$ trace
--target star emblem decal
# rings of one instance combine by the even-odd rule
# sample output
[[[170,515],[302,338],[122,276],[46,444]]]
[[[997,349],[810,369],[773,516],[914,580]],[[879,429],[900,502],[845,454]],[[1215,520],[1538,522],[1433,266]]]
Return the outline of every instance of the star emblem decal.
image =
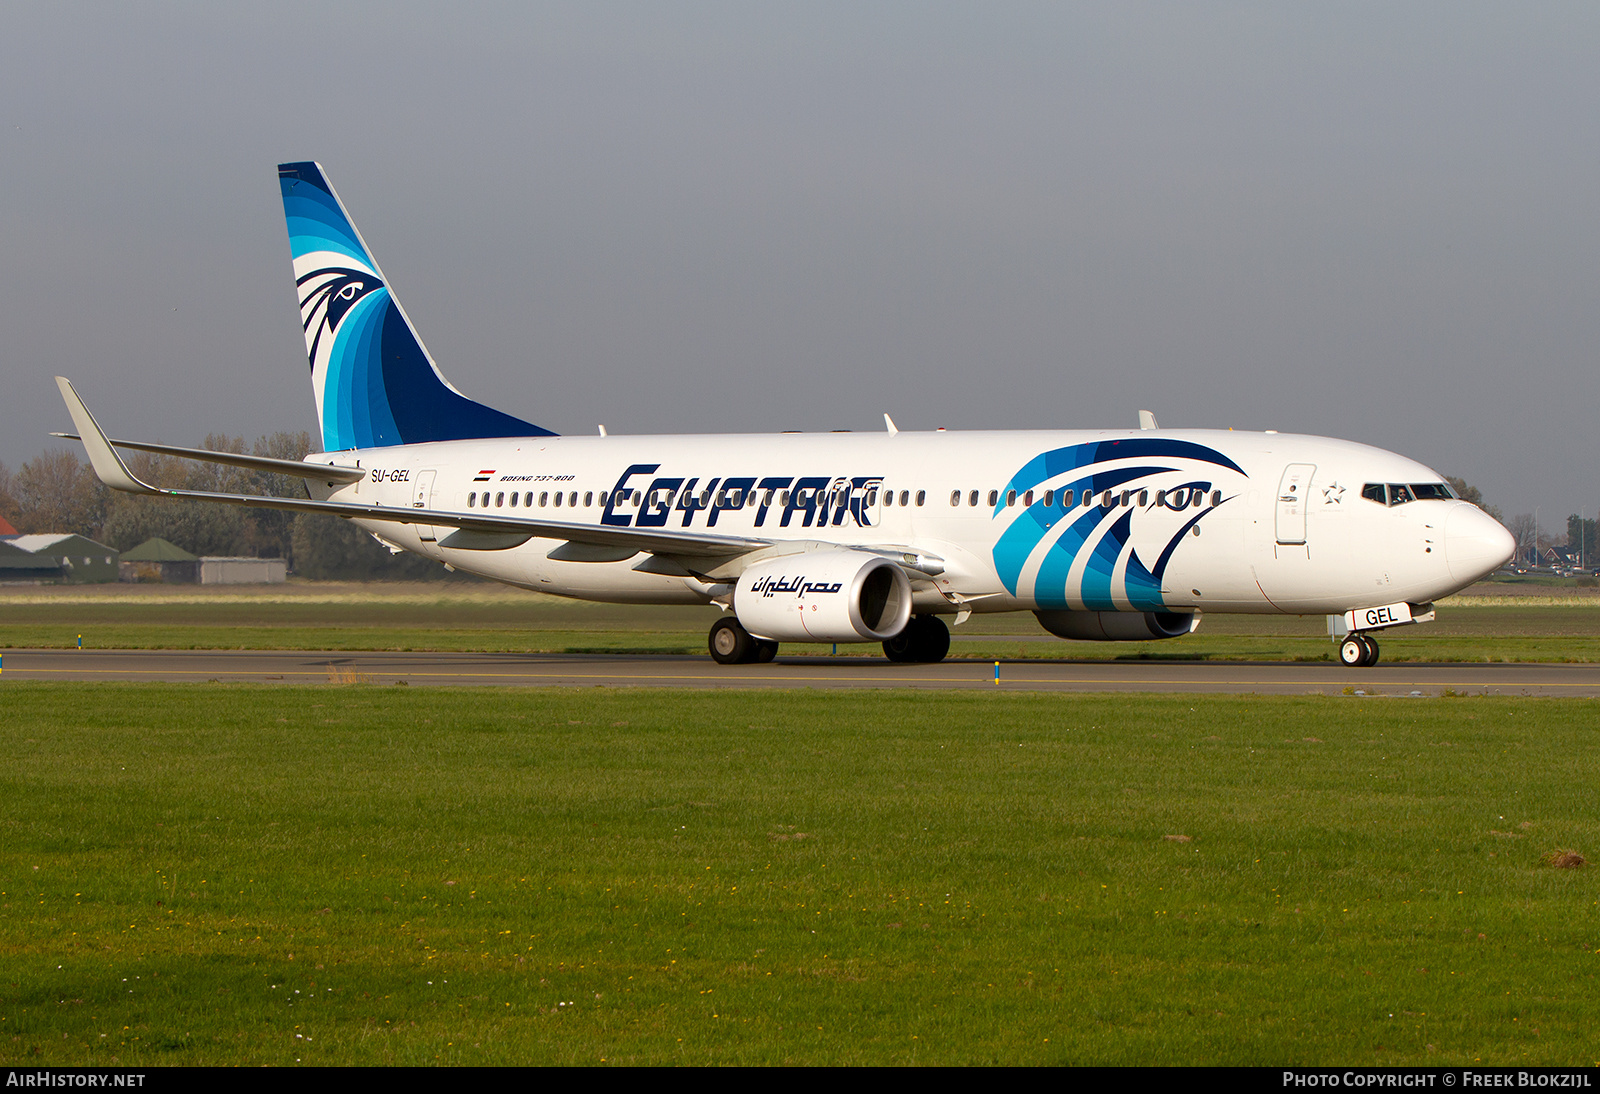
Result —
[[[1335,482],[1321,488],[1324,498],[1324,505],[1337,505],[1342,503],[1342,497],[1346,489]]]

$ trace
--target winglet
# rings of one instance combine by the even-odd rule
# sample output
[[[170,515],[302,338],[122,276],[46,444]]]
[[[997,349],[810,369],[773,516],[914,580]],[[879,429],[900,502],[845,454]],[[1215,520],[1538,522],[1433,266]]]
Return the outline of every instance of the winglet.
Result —
[[[56,376],[56,381],[79,433],[92,466],[99,479],[109,487],[122,491],[144,494],[157,494],[161,492],[132,476],[67,378]]]
[[[1159,428],[1156,420],[1152,412],[1147,410],[1139,410],[1139,416],[1140,426],[1141,430],[1151,430]]]
[[[897,435],[899,431],[897,426],[887,412],[883,414],[887,432],[892,436]]]

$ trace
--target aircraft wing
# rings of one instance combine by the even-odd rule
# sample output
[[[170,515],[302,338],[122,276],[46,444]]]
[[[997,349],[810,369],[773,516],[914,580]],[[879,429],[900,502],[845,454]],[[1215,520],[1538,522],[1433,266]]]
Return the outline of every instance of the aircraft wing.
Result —
[[[364,469],[331,463],[323,464],[306,461],[280,459],[235,453],[113,439],[107,441],[115,447],[173,456],[180,458],[208,462],[251,470],[326,481],[331,485],[338,483],[346,484],[360,481],[368,475]],[[52,432],[51,436],[65,439],[84,440],[79,434]]]
[[[56,379],[97,476],[106,485],[123,492],[271,509],[325,514],[349,518],[457,529],[439,537],[440,545],[474,549],[507,549],[533,538],[557,539],[574,543],[684,557],[724,558],[771,546],[772,540],[661,529],[646,530],[452,511],[329,501],[156,488],[135,477],[127,468],[99,426],[66,377]],[[320,470],[310,476],[303,473],[318,466],[290,461],[265,461],[269,463],[293,463],[299,477],[320,477]],[[158,450],[176,455],[185,450],[143,445],[144,450]]]

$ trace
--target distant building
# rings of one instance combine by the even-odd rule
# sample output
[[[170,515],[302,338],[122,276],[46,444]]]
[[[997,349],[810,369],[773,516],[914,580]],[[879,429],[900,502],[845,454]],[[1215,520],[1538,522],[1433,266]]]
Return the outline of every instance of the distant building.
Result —
[[[3,542],[42,559],[56,559],[57,570],[56,580],[72,584],[113,582],[118,580],[118,552],[112,548],[76,534],[45,534],[3,536]]]
[[[204,585],[221,584],[265,584],[286,582],[287,560],[280,558],[229,557],[206,556],[199,559],[200,583]]]
[[[64,575],[60,560],[47,555],[38,555],[20,548],[0,538],[0,584],[26,584],[59,583]]]
[[[159,537],[154,537],[121,554],[118,566],[120,580],[124,582],[196,583],[200,581],[200,561],[198,557]]]

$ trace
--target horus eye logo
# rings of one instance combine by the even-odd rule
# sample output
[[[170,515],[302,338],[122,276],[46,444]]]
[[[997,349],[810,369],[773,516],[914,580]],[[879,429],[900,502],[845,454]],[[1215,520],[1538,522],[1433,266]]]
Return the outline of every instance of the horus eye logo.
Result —
[[[318,348],[324,332],[335,338],[343,318],[360,299],[383,287],[383,282],[368,271],[343,268],[323,268],[307,273],[296,280],[300,290],[300,303],[309,356],[314,367]]]

